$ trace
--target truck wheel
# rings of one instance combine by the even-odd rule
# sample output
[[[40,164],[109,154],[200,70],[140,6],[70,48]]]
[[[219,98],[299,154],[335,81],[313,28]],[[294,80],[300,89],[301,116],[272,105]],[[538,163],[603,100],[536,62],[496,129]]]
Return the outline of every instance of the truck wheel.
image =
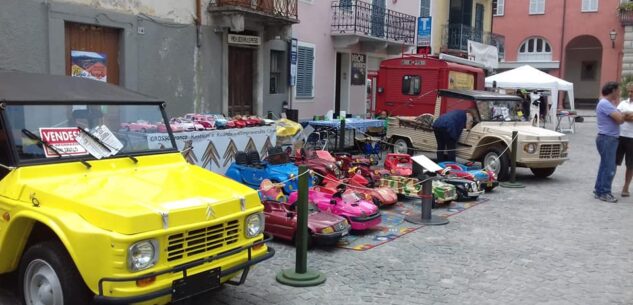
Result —
[[[552,175],[555,171],[556,167],[552,167],[550,168],[530,168],[530,169],[534,175],[540,178],[546,178]]]
[[[19,289],[21,297],[25,304],[42,304],[53,305],[76,304],[89,304],[93,297],[92,292],[87,288],[74,263],[65,249],[58,241],[44,241],[30,247],[25,253],[20,262],[19,271]]]
[[[412,155],[412,151],[413,152],[411,143],[407,139],[401,138],[396,138],[393,142],[393,152],[395,153],[404,154],[408,154]]]
[[[509,169],[510,165],[509,150],[505,150],[499,147],[492,147],[489,151],[485,153],[482,162],[483,167],[489,169],[495,173],[500,181],[506,181],[509,177]]]

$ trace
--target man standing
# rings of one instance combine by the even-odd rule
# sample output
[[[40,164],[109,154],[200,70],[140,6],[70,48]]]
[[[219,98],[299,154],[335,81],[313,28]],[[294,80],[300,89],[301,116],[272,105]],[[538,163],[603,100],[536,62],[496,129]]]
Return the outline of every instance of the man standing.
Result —
[[[606,83],[601,89],[602,97],[598,103],[596,109],[598,132],[596,140],[597,149],[601,158],[595,185],[594,192],[595,198],[608,202],[614,203],[618,201],[612,194],[611,189],[616,167],[616,153],[618,145],[620,132],[620,124],[631,119],[630,115],[623,115],[616,107],[618,103],[620,94],[619,83],[611,81]]]
[[[434,121],[432,125],[437,143],[437,162],[450,161],[456,162],[456,151],[455,151],[457,142],[464,128],[467,127],[467,112],[472,118],[471,110],[453,110],[442,115]]]
[[[625,179],[621,194],[622,197],[630,197],[629,187],[633,178],[633,122],[629,122],[627,121],[620,126],[620,133],[618,149],[616,155],[617,165],[621,165],[624,160],[626,161]],[[626,89],[629,95],[629,98],[623,101],[618,105],[617,109],[626,116],[630,113],[633,113],[633,102],[631,99],[633,96],[633,83],[627,83]]]

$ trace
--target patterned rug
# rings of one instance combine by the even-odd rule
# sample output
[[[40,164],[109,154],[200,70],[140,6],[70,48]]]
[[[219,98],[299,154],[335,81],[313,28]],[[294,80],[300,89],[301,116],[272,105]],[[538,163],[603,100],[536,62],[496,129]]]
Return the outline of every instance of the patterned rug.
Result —
[[[391,207],[382,208],[382,221],[380,225],[372,229],[352,233],[340,240],[337,246],[342,248],[360,251],[365,251],[394,240],[404,235],[412,232],[424,226],[410,223],[405,220],[405,217],[414,213],[420,213],[421,209],[421,204],[419,199],[407,199],[397,203]],[[443,206],[433,209],[433,215],[439,216],[448,217],[458,214],[477,205],[488,201],[490,199],[484,198],[480,198],[476,201],[462,202],[453,202],[448,205]]]

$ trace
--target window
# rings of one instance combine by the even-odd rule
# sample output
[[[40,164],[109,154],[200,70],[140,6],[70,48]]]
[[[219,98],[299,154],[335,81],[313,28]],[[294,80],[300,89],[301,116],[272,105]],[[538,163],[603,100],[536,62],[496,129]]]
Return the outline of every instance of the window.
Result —
[[[532,37],[523,42],[519,48],[517,60],[520,61],[552,61],[552,52],[550,44],[544,39],[536,37]]]
[[[544,14],[545,12],[545,0],[530,0],[529,9],[529,14]]]
[[[598,0],[582,0],[582,6],[581,11],[584,12],[597,12],[598,10]]]
[[[502,16],[504,15],[505,1],[506,0],[493,0],[493,15],[496,16]]]
[[[310,98],[314,97],[314,56],[315,52],[314,45],[309,45],[304,43],[300,43],[298,47],[297,81],[296,84],[296,98]]]
[[[402,93],[405,95],[419,95],[421,91],[421,80],[420,76],[416,75],[405,75],[404,77],[403,75],[402,88]]]
[[[284,62],[283,57],[284,53],[283,51],[271,50],[270,57],[270,84],[269,93],[272,94],[284,93],[283,86],[282,87],[283,82],[282,78],[283,64]]]
[[[430,0],[421,0],[420,9],[420,17],[429,17],[430,15]]]

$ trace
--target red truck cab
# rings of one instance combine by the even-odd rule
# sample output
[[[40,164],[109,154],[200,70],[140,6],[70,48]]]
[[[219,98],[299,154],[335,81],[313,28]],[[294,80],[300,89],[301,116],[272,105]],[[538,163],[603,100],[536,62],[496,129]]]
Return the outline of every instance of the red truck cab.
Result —
[[[436,98],[438,89],[471,89],[484,90],[485,76],[483,69],[450,62],[433,57],[420,55],[404,55],[403,57],[388,59],[381,62],[377,78],[376,105],[374,110],[376,113],[385,110],[391,115],[416,116],[425,113],[435,113]],[[444,113],[448,109],[440,109],[439,113]],[[445,107],[449,103],[443,102],[441,107]]]

